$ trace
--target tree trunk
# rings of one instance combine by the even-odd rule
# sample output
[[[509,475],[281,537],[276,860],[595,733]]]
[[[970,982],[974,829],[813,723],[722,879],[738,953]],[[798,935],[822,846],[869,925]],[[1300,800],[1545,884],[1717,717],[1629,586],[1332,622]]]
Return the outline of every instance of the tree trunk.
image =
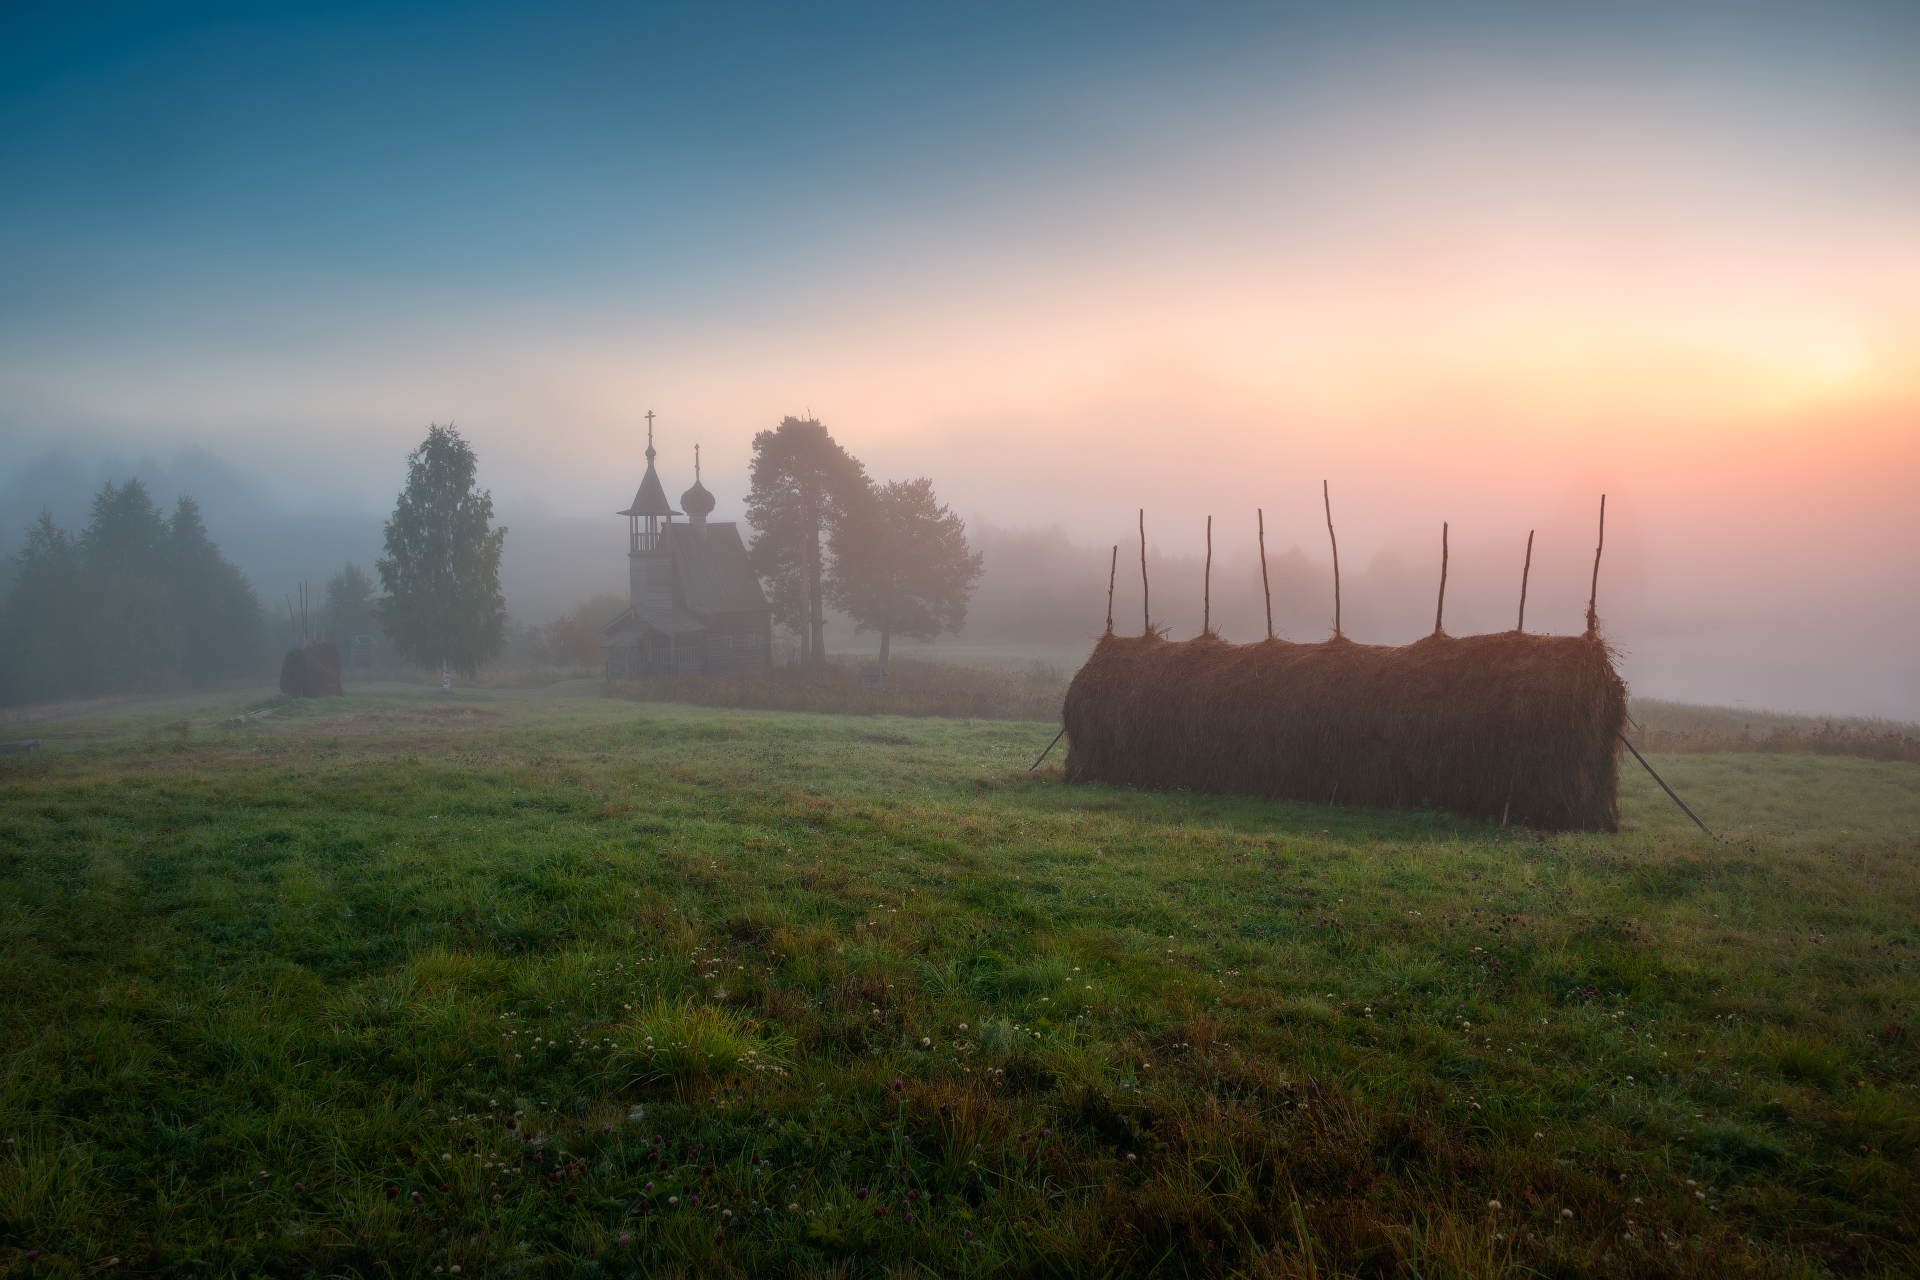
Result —
[[[884,670],[889,663],[890,651],[890,624],[883,624],[881,631],[879,662],[880,667]]]
[[[451,678],[450,667],[447,658],[443,655],[442,671],[443,679],[443,692],[451,693]]]
[[[802,598],[800,602],[798,632],[799,644],[798,661],[804,664],[811,660],[812,646],[811,628],[809,623],[810,611],[808,592],[803,580],[800,592]]]
[[[822,565],[819,541],[820,533],[819,507],[817,498],[810,498],[806,505],[806,565],[809,613],[807,622],[810,644],[809,660],[815,664],[824,663],[824,618],[822,594]]]

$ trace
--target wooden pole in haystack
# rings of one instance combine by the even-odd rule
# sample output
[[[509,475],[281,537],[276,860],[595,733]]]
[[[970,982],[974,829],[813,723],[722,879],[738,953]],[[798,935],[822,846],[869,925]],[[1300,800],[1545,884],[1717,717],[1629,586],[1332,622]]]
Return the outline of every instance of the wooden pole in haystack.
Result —
[[[1256,509],[1259,523],[1259,544],[1263,583],[1263,590],[1265,594],[1266,608],[1267,635],[1270,640],[1274,635],[1271,612],[1271,597],[1264,544],[1264,522],[1263,509]]]
[[[1587,632],[1592,633],[1597,632],[1597,579],[1604,542],[1605,494],[1601,496],[1599,526],[1599,535],[1591,584],[1589,606],[1587,612]]]
[[[1210,633],[1210,575],[1212,551],[1211,542],[1211,529],[1212,519],[1210,514],[1207,518],[1206,539],[1206,557],[1203,575],[1203,633]]]
[[[1029,767],[1028,772],[1033,772],[1045,758],[1066,732],[1064,725],[1046,747]]]
[[[1526,558],[1523,567],[1523,578],[1516,632],[1524,632],[1524,613],[1530,567],[1531,553],[1535,532],[1530,529],[1526,552]]]
[[[1443,521],[1443,552],[1438,601],[1436,609],[1436,622],[1434,630],[1437,635],[1443,631],[1442,623],[1444,606],[1444,598],[1448,566],[1448,525]]]
[[[1113,601],[1117,568],[1117,544],[1113,545],[1110,568],[1109,597],[1106,619],[1106,634],[1111,635],[1113,631]]]
[[[1141,509],[1139,515],[1140,545],[1140,553],[1143,584],[1143,634],[1151,633],[1150,610],[1148,587],[1146,547],[1144,532],[1144,509]]]
[[[1328,529],[1332,548],[1335,597],[1334,635],[1338,637],[1342,635],[1341,618],[1340,586],[1337,545],[1330,509],[1330,499],[1327,481],[1323,480],[1323,501],[1325,505]]]

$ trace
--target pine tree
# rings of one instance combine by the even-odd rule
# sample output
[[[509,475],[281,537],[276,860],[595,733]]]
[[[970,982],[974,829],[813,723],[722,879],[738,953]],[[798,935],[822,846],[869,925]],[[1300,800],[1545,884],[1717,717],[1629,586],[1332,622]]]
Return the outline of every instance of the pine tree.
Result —
[[[353,636],[372,634],[376,628],[372,611],[374,581],[355,562],[347,561],[340,572],[329,578],[326,583],[322,618],[327,637],[342,646],[343,653]]]
[[[0,700],[15,703],[114,693],[160,692],[259,672],[268,657],[260,606],[246,580],[209,538],[193,498],[182,496],[171,520],[163,516],[137,478],[117,487],[109,481],[95,498],[91,522],[78,538],[68,536],[46,512],[31,526],[23,549],[16,556],[14,581],[0,615]]]
[[[983,555],[969,551],[964,522],[936,499],[930,479],[890,482],[874,491],[869,501],[837,530],[833,545],[835,571],[829,583],[829,602],[855,620],[857,631],[880,633],[880,665],[885,668],[890,658],[890,641],[895,634],[930,641],[944,631],[958,632],[963,626],[971,593],[982,572]]]
[[[166,555],[184,646],[182,670],[187,682],[199,688],[225,676],[262,669],[270,655],[261,604],[241,571],[226,560],[208,535],[196,500],[182,494],[168,526]]]
[[[118,489],[109,481],[93,501],[92,521],[77,541],[93,620],[75,627],[80,646],[87,652],[93,690],[104,693],[159,692],[183,685],[186,650],[182,605],[174,589],[167,522],[140,479],[131,479]]]
[[[749,554],[755,571],[768,585],[777,621],[801,631],[804,655],[813,662],[824,662],[825,556],[821,540],[863,506],[871,489],[862,464],[835,442],[819,420],[786,417],[776,430],[756,434],[746,517],[756,534]]]
[[[471,678],[481,663],[498,654],[505,642],[505,612],[498,572],[506,528],[493,529],[490,491],[475,491],[476,456],[454,427],[432,424],[425,442],[408,457],[408,481],[385,528],[385,556],[375,563],[386,595],[373,604],[374,617],[402,658],[420,665],[441,665],[444,687],[450,688],[452,671]]]
[[[14,579],[0,615],[0,700],[10,705],[47,701],[87,689],[89,601],[76,543],[45,510],[28,529],[23,547],[14,555]]]

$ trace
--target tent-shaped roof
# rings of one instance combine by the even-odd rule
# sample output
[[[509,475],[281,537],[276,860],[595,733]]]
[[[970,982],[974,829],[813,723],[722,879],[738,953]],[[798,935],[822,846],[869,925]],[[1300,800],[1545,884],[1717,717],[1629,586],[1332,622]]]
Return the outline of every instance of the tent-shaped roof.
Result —
[[[666,497],[654,465],[656,453],[650,442],[646,452],[647,468],[630,509],[616,513],[627,516],[673,516],[681,513],[673,511]]]

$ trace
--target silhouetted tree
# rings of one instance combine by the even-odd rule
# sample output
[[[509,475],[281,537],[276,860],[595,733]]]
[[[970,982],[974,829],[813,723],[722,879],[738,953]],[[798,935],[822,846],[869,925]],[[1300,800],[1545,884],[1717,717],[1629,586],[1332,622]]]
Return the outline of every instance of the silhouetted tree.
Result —
[[[983,556],[969,550],[964,522],[938,501],[928,478],[883,484],[837,528],[833,544],[835,570],[828,583],[828,601],[854,620],[858,631],[880,633],[880,665],[888,664],[893,634],[931,641],[943,631],[958,632],[963,626],[971,593],[982,572]]]
[[[599,593],[576,605],[570,613],[557,616],[546,624],[530,628],[529,649],[534,664],[557,669],[598,667],[604,661],[599,633],[601,627],[628,610],[629,602],[625,596],[615,593]]]
[[[372,612],[375,583],[356,562],[348,561],[340,571],[327,579],[321,615],[321,624],[325,636],[339,647],[344,672],[351,669],[354,659],[353,638],[359,635],[378,635],[379,629]]]
[[[0,615],[0,698],[13,703],[98,694],[157,692],[258,671],[266,655],[261,608],[250,587],[209,538],[193,498],[182,496],[171,520],[163,516],[137,478],[119,487],[108,482],[94,499],[91,522],[78,538],[68,537],[44,511],[15,558],[15,578]]]
[[[340,572],[333,575],[326,582],[322,617],[327,637],[344,648],[353,636],[371,634],[377,629],[372,612],[374,581],[355,562],[347,561]]]
[[[28,529],[23,547],[14,555],[14,580],[0,615],[0,694],[8,704],[40,702],[91,690],[95,682],[90,677],[96,642],[88,632],[94,613],[75,540],[55,523],[50,513],[45,511]]]
[[[141,481],[134,478],[118,489],[109,481],[93,501],[92,520],[77,542],[99,620],[91,640],[102,649],[98,659],[105,692],[155,692],[180,685],[185,650],[184,635],[168,576],[168,524]]]
[[[871,489],[862,464],[837,444],[818,420],[788,417],[776,429],[756,434],[746,518],[756,532],[750,552],[753,567],[768,586],[776,620],[801,632],[804,658],[824,663],[825,557],[821,541],[867,501]]]
[[[421,665],[440,664],[446,688],[454,671],[470,677],[504,646],[506,617],[498,572],[506,528],[493,529],[490,491],[475,491],[476,456],[454,427],[431,424],[426,440],[408,458],[408,481],[385,528],[386,556],[375,562],[386,595],[373,604],[373,615],[402,658]]]
[[[189,684],[202,687],[220,675],[255,668],[269,651],[261,605],[251,586],[237,568],[225,560],[208,535],[196,501],[183,494],[168,525],[165,551],[184,643],[183,672]]]

